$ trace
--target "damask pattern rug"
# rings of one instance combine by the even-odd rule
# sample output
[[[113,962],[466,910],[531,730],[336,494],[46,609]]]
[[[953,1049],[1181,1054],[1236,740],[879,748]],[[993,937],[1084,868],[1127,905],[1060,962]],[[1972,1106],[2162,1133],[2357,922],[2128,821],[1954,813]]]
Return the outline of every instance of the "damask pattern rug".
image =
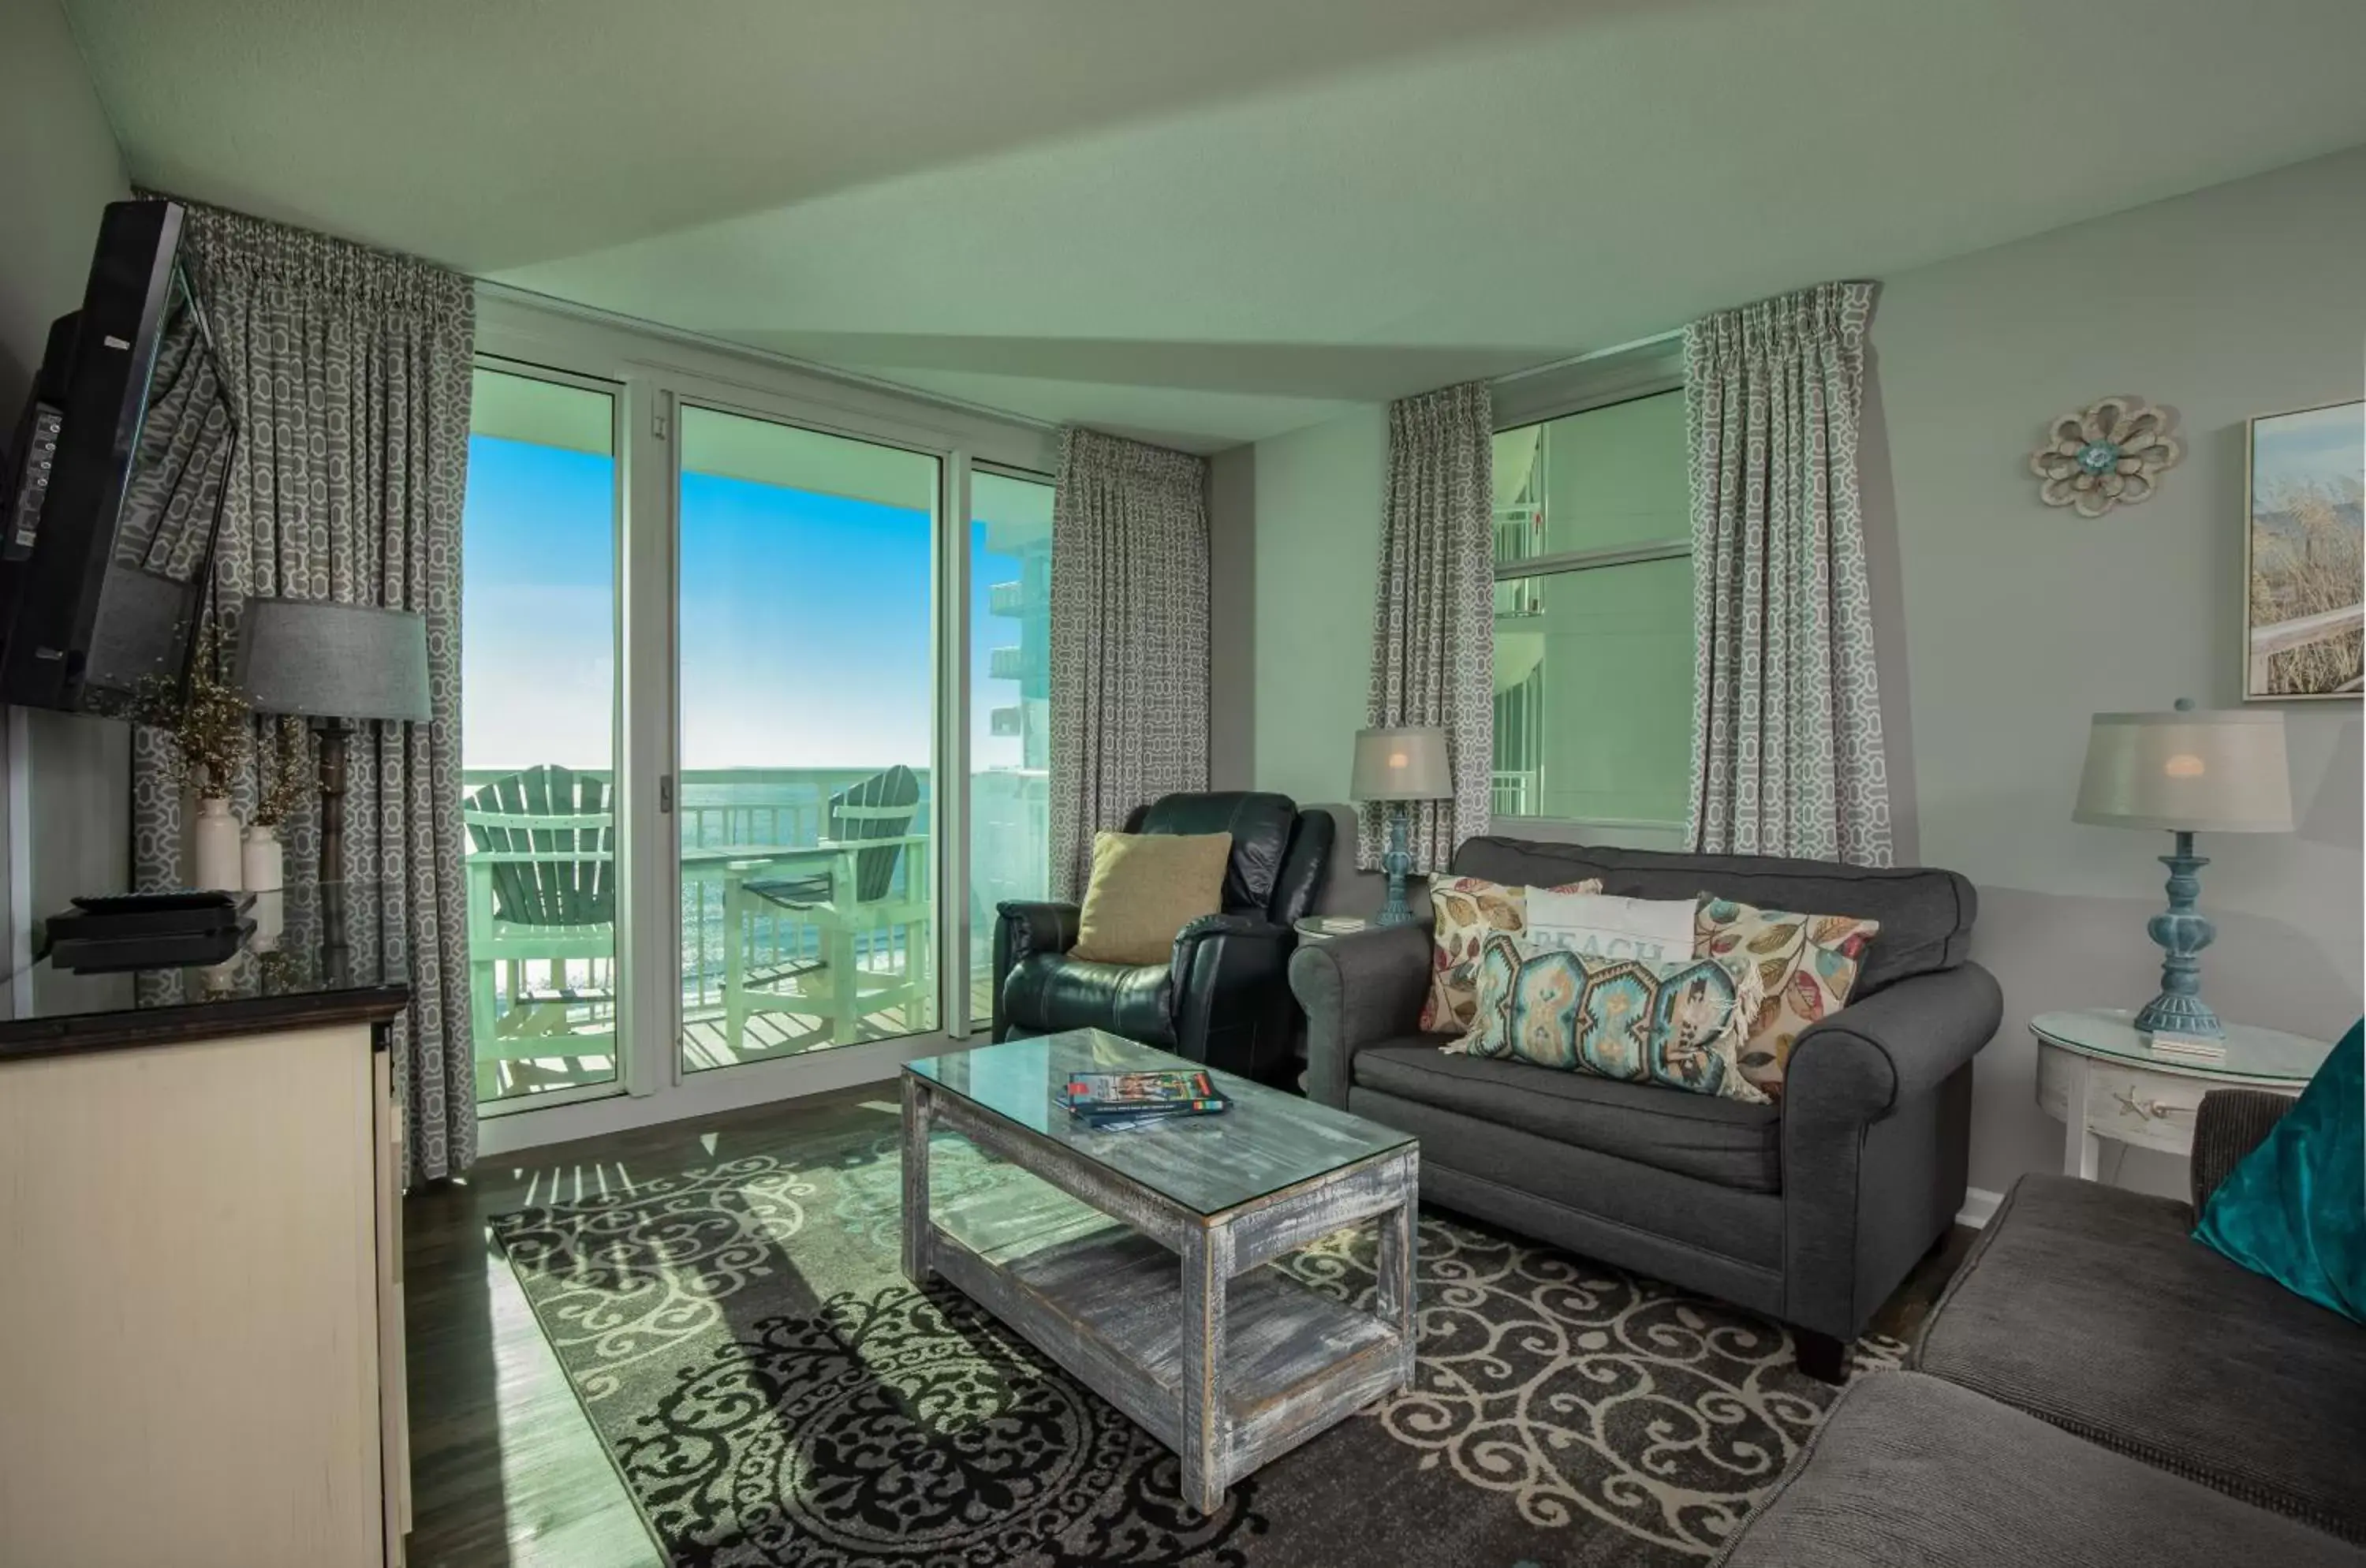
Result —
[[[1182,1504],[1177,1459],[1122,1416],[941,1281],[916,1291],[899,1271],[896,1140],[867,1130],[790,1159],[753,1156],[594,1201],[503,1215],[492,1227],[587,1414],[663,1552],[680,1568],[885,1564],[965,1568],[1185,1564],[1294,1568],[1355,1562],[1516,1568],[1694,1562],[1712,1553],[1812,1432],[1837,1392],[1798,1374],[1780,1325],[1612,1268],[1425,1211],[1419,1226],[1417,1382],[1238,1483],[1213,1517]],[[1345,1302],[1369,1297],[1372,1241],[1366,1226],[1272,1265]],[[1036,1179],[943,1141],[930,1161],[938,1190]],[[1859,1368],[1897,1364],[1904,1346],[1869,1338],[1855,1348]]]

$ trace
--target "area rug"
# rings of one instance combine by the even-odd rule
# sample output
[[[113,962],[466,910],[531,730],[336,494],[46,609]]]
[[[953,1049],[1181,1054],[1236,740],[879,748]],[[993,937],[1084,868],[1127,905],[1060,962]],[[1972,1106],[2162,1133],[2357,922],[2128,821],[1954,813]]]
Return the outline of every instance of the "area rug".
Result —
[[[662,1552],[677,1566],[1199,1564],[1295,1568],[1354,1562],[1506,1568],[1695,1562],[1714,1552],[1814,1429],[1837,1391],[1797,1374],[1785,1330],[1755,1315],[1438,1213],[1419,1224],[1417,1382],[1235,1485],[1212,1517],[1183,1505],[1174,1455],[941,1281],[917,1291],[899,1273],[897,1148],[873,1127],[788,1158],[753,1156],[594,1201],[501,1215],[492,1224],[543,1329]],[[1350,1232],[1273,1265],[1346,1302],[1369,1298],[1372,1239]],[[1036,1179],[943,1141],[931,1156],[937,1189]],[[1855,1349],[1859,1368],[1897,1364],[1902,1345],[1868,1339]]]

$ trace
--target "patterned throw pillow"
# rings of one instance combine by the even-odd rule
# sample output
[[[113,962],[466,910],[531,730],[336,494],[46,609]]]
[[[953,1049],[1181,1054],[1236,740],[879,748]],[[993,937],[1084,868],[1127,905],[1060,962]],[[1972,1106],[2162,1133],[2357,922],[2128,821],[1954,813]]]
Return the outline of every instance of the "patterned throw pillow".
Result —
[[[1479,966],[1477,1016],[1469,1034],[1443,1049],[1453,1053],[1524,1060],[1538,1066],[1757,1103],[1768,1098],[1744,1077],[1738,1060],[1741,1031],[1760,1002],[1755,970],[1700,958],[1661,963],[1538,948],[1501,934],[1485,939]]]
[[[1781,1095],[1789,1054],[1799,1032],[1845,1005],[1855,984],[1865,949],[1880,930],[1878,921],[1851,917],[1806,915],[1763,909],[1705,893],[1700,897],[1696,933],[1696,953],[1756,970],[1762,993],[1740,1057],[1743,1076],[1772,1099]]]
[[[1476,1003],[1475,976],[1482,943],[1489,934],[1500,932],[1518,937],[1526,931],[1528,887],[1503,885],[1477,877],[1455,877],[1433,881],[1430,889],[1433,915],[1433,978],[1418,1025],[1425,1032],[1461,1034],[1469,1029]],[[1568,894],[1600,892],[1598,878],[1541,890]]]
[[[1570,894],[1552,889],[1533,889],[1527,901],[1527,940],[1534,946],[1560,948],[1597,957],[1638,958],[1652,962],[1672,962],[1695,956],[1697,899],[1654,900],[1589,893]]]

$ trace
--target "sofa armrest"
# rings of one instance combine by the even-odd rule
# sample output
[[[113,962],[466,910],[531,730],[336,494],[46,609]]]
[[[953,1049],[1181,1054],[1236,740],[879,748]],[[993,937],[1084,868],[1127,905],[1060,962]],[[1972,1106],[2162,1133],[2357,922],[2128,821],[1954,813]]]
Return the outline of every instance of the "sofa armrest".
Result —
[[[2294,1103],[2292,1100],[2261,1089],[2232,1088],[2208,1090],[2197,1108],[2190,1166],[2191,1199],[2197,1220],[2212,1194],[2238,1163],[2262,1143],[2271,1129]]]
[[[1038,953],[1063,953],[1075,946],[1080,933],[1080,908],[1076,903],[1007,901],[998,903],[993,942],[993,987],[991,1000],[991,1039],[998,1043],[1008,1038],[1008,1021],[1005,1014],[1004,985],[1013,967],[1029,956]]]
[[[1354,1053],[1364,1046],[1415,1032],[1431,977],[1431,932],[1425,924],[1413,923],[1369,930],[1325,941],[1301,943],[1289,963],[1290,986],[1307,1016],[1308,1090],[1311,1099],[1344,1109]]]
[[[1799,1033],[1785,1072],[1785,1119],[1806,1117],[1819,1122],[1860,1123],[1878,1120],[1899,1105],[1934,1091],[1994,1037],[2002,1019],[2002,997],[1997,980],[1979,964],[1967,963],[1949,970],[1911,976],[1842,1009]]]

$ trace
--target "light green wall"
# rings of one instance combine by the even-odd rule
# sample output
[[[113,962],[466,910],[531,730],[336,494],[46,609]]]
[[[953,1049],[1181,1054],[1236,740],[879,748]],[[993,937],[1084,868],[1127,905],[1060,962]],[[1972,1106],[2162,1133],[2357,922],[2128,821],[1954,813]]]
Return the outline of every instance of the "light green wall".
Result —
[[[1365,723],[1386,445],[1386,411],[1374,408],[1256,445],[1253,487],[1255,525],[1255,776],[1256,787],[1287,793],[1303,804],[1346,799],[1354,732]],[[1219,691],[1220,703],[1238,696]]]
[[[2022,1170],[2059,1167],[2062,1127],[2034,1106],[2029,1016],[2053,1009],[2139,1005],[2157,990],[2158,956],[2143,927],[2162,904],[2164,835],[2073,825],[2069,812],[2093,711],[2164,708],[2181,694],[2223,706],[2238,699],[2245,420],[2256,414],[2360,397],[2366,299],[2366,150],[2357,150],[1893,276],[1876,309],[1874,417],[1886,430],[1887,469],[1868,480],[1869,525],[1894,515],[1904,604],[1876,604],[1903,632],[1906,674],[1883,692],[1891,724],[1908,723],[1922,859],[1964,872],[1981,890],[1974,953],[2005,986],[2006,1026],[1978,1059],[1972,1181],[1999,1191]],[[2203,905],[2220,931],[2203,963],[2205,995],[2229,1019],[2334,1038],[2359,1013],[2361,987],[2360,706],[2348,702],[2284,705],[2299,830],[2290,835],[2206,835]],[[2177,408],[2187,455],[2152,501],[2092,521],[2039,505],[2025,457],[2052,417],[2122,390]],[[2127,1183],[2180,1192],[2181,1163],[2130,1155]]]

